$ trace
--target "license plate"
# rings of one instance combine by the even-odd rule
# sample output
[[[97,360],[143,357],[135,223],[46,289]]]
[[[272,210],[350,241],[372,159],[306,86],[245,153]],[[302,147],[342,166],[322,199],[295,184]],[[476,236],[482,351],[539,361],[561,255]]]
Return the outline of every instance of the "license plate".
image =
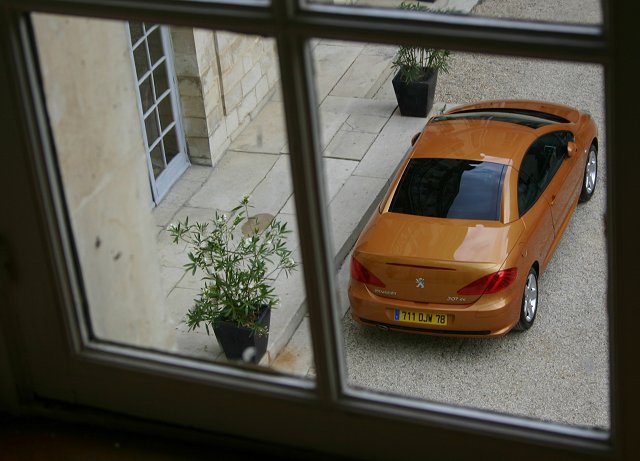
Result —
[[[421,312],[399,309],[395,309],[395,313],[394,317],[396,321],[401,321],[405,322],[432,325],[436,325],[447,326],[447,315],[445,314]]]

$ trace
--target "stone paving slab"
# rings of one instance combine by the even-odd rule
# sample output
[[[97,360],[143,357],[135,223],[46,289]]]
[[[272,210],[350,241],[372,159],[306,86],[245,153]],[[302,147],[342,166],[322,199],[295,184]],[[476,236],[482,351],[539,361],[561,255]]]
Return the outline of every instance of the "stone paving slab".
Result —
[[[356,161],[350,160],[330,158],[324,158],[323,162],[326,191],[327,193],[327,202],[331,202],[335,196],[347,180],[353,173],[358,164]],[[295,214],[295,208],[294,197],[292,194],[291,196],[282,210],[283,213]]]
[[[379,100],[339,96],[327,96],[324,100],[320,107],[321,111],[337,113],[342,113],[352,115],[354,114],[361,115],[388,117],[394,112],[397,107],[394,96],[393,101]]]
[[[324,157],[332,157],[344,159],[361,160],[369,148],[376,138],[376,134],[362,132],[358,131],[341,129],[336,134],[323,153]]]
[[[229,149],[233,151],[278,154],[285,149],[287,145],[287,141],[283,108],[282,103],[278,101],[268,101],[256,117],[240,134],[231,144]]]
[[[377,138],[360,163],[354,174],[360,176],[382,178],[386,179],[391,176],[410,147],[411,138],[424,127],[427,119],[414,117],[401,117],[397,111],[390,119]]]
[[[312,49],[315,63],[314,69],[316,84],[317,97],[318,101],[322,101],[330,92],[347,71],[352,63],[360,53],[365,45],[354,43],[323,40]]]
[[[369,54],[361,53],[355,60],[340,80],[330,92],[331,96],[344,96],[365,98],[371,91],[379,89],[379,76],[384,73],[390,65],[391,56],[385,59],[385,54]],[[371,52],[372,48],[364,49]]]
[[[280,298],[280,303],[271,313],[271,318],[268,351],[261,363],[266,365],[271,363],[288,343],[295,332],[298,328],[303,318],[306,314],[305,302],[306,296],[304,285],[303,270],[301,266],[297,271],[287,277],[283,272],[278,276],[273,285]]]
[[[357,239],[359,231],[364,225],[371,212],[379,203],[388,179],[352,175],[329,205],[329,214],[334,250],[335,260],[338,264],[344,259]]]
[[[314,356],[311,344],[310,333],[309,319],[305,316],[286,347],[277,357],[272,363],[272,367],[278,370],[279,372],[297,376],[307,376],[313,366],[313,361],[310,359]]]
[[[276,155],[239,152],[228,152],[213,169],[211,174],[200,190],[191,197],[187,202],[189,206],[199,208],[207,208],[223,210],[230,210],[237,206],[238,202],[243,196],[251,194],[256,185],[266,177],[267,173],[271,170],[278,159]]]
[[[264,178],[251,193],[250,203],[254,211],[261,213],[268,213],[274,216],[279,213],[293,193],[293,186],[291,177],[290,160],[288,155],[280,155],[270,171],[266,174]]]

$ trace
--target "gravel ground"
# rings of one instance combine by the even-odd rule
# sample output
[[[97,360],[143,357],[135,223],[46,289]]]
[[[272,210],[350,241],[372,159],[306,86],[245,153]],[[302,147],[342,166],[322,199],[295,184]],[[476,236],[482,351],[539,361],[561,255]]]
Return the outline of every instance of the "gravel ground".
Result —
[[[501,338],[489,340],[434,337],[384,332],[358,326],[347,316],[343,322],[350,384],[372,390],[580,426],[609,428],[609,392],[606,290],[607,271],[603,219],[606,204],[603,69],[596,65],[456,53],[453,57],[450,73],[439,78],[436,100],[455,103],[501,98],[525,98],[555,101],[590,111],[600,128],[599,181],[593,200],[577,207],[551,262],[540,280],[540,308],[535,326],[526,333],[511,333]],[[476,7],[475,14],[543,19],[571,17],[578,22],[600,22],[600,13],[595,0],[555,2],[524,0],[485,0]]]

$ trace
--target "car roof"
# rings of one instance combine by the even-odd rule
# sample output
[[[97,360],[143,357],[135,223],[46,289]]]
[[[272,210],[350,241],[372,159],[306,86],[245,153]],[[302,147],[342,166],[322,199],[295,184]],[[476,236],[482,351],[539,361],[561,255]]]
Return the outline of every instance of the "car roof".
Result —
[[[414,145],[411,158],[448,158],[487,161],[510,165],[518,165],[528,148],[537,138],[546,133],[565,129],[574,130],[576,122],[580,120],[580,112],[567,106],[531,101],[491,101],[482,103],[461,106],[431,119]]]

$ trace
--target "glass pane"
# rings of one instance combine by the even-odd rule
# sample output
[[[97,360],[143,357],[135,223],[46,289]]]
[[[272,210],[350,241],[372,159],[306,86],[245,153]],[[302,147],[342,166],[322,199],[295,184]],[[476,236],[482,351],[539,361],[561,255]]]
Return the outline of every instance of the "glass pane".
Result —
[[[134,45],[143,37],[144,33],[143,24],[138,22],[129,22],[129,26],[131,38],[132,45]]]
[[[157,99],[160,99],[163,94],[169,89],[169,84],[168,80],[166,67],[166,63],[163,63],[154,69],[153,74],[153,78],[155,86]]]
[[[540,21],[585,24],[602,24],[602,12],[600,0],[563,0],[552,2],[545,0],[440,0],[410,1],[405,2],[398,0],[306,0],[310,3],[356,7],[391,8],[405,8],[413,10],[426,9],[436,12],[466,14],[478,16]]]
[[[147,137],[147,141],[150,147],[160,135],[160,131],[158,123],[157,114],[156,115],[157,110],[153,110],[145,119],[145,124]]]
[[[427,95],[417,106],[418,88],[406,101],[401,97],[406,85],[391,67],[399,48],[372,44],[319,40],[312,43],[332,238],[337,261],[342,261],[337,276],[349,384],[355,388],[569,424],[601,428],[609,428],[608,322],[606,304],[607,261],[602,217],[606,212],[606,187],[598,185],[592,199],[573,208],[584,185],[586,154],[597,146],[597,176],[602,182],[606,168],[603,69],[595,65],[452,52],[448,59],[449,71],[416,84],[435,88],[430,109]],[[518,212],[518,174],[512,166],[539,136],[536,130],[567,130],[568,122],[576,134],[578,121],[584,127],[576,137],[579,155],[567,156],[536,204],[522,219]],[[434,168],[425,173],[438,187],[397,185],[414,142],[415,164],[432,160],[463,167],[463,176],[457,168]],[[474,220],[452,216],[417,216],[393,207],[392,200],[400,194],[407,207],[452,207],[464,195],[465,210],[483,213]],[[471,163],[493,166],[487,171],[476,169],[472,184],[464,180]],[[498,208],[481,205],[499,193]],[[488,100],[511,100],[490,105],[462,106]],[[554,234],[562,235],[552,258],[546,259],[554,244]],[[498,218],[487,221],[484,208],[496,210]],[[513,100],[547,100],[536,105]],[[589,114],[600,132],[593,134]],[[427,133],[418,136],[432,116]],[[471,185],[477,200],[468,200]],[[581,109],[581,117],[567,106]],[[508,331],[519,326],[527,331]]]
[[[167,163],[171,162],[171,161],[180,151],[180,150],[176,133],[175,128],[171,129],[163,138],[164,149]]]
[[[160,174],[164,170],[165,166],[165,162],[161,143],[158,143],[151,151],[150,155],[153,172],[155,178],[158,178]]]
[[[158,105],[158,110],[162,131],[164,131],[174,120],[173,110],[172,108],[170,95],[166,95]]]
[[[139,80],[147,72],[150,70],[147,53],[146,48],[145,41],[142,41],[134,50],[134,57],[136,74]]]
[[[147,40],[149,51],[150,57],[150,61],[152,66],[157,62],[164,57],[164,50],[161,36],[160,32],[160,28],[156,28],[148,35]]]
[[[248,362],[280,372],[306,377],[313,366],[310,356],[291,349],[293,343],[310,351],[305,308],[305,293],[283,110],[278,88],[280,81],[273,39],[184,28],[168,28],[175,46],[174,69],[179,86],[164,97],[143,123],[134,97],[136,93],[126,29],[120,22],[34,14],[33,20],[48,109],[57,110],[51,125],[88,308],[85,320],[92,338],[202,360],[237,364]],[[179,177],[154,208],[149,178],[158,189],[170,174]],[[158,116],[167,132],[147,153],[143,139],[146,131],[150,142],[159,137]],[[173,123],[170,97],[177,96],[184,118]],[[70,78],[83,83],[71,95],[58,92]],[[121,53],[99,53],[101,44],[123,49]],[[159,29],[155,30],[149,42],[159,44]],[[119,111],[104,111],[105,99]],[[226,344],[228,327],[233,331],[230,345]],[[183,135],[189,148],[190,159],[186,158]],[[248,206],[238,206],[249,196]]]
[[[147,113],[154,103],[154,96],[151,76],[149,76],[139,85],[140,97],[141,101],[144,114]]]

